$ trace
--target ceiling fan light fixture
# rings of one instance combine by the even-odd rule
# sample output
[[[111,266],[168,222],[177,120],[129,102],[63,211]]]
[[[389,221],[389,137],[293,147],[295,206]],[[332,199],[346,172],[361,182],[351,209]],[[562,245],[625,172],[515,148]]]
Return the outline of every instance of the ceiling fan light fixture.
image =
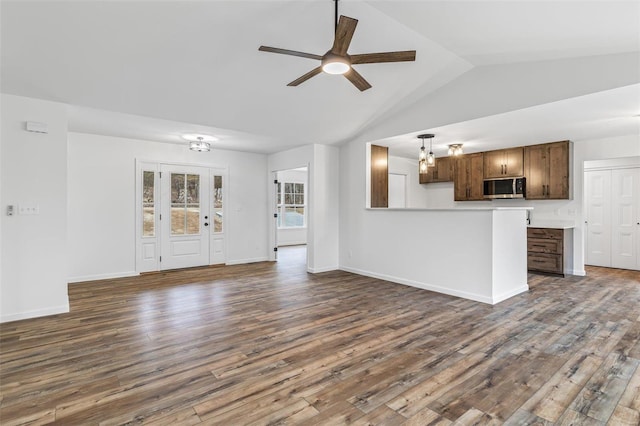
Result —
[[[448,155],[458,156],[463,154],[463,150],[462,148],[463,144],[450,144],[449,146],[448,144],[449,149],[448,151]]]
[[[337,55],[331,53],[327,53],[322,60],[322,70],[326,73],[334,75],[344,74],[350,70],[351,66],[350,62],[347,58]]]
[[[207,152],[211,150],[210,143],[219,139],[209,135],[193,134],[186,134],[181,137],[189,142],[189,149],[193,151],[202,152]]]

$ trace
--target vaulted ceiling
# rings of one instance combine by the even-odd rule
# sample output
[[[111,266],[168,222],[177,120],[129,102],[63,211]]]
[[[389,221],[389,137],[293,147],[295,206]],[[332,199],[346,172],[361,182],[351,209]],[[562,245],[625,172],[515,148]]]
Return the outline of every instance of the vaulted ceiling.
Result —
[[[423,97],[455,81],[471,70],[496,65],[640,52],[640,2],[631,1],[378,1],[340,0],[340,13],[360,20],[349,51],[359,53],[416,49],[416,62],[355,65],[374,88],[361,93],[343,77],[321,74],[295,88],[285,85],[318,65],[314,60],[257,51],[261,44],[323,55],[333,41],[333,2],[329,0],[305,1],[88,1],[1,1],[2,44],[1,85],[2,92],[69,103],[70,130],[178,143],[182,133],[205,132],[221,138],[213,147],[269,153],[308,143],[336,144],[355,138],[371,125],[391,118],[392,113],[415,103],[417,94]],[[599,102],[577,99],[571,108],[590,108],[579,120],[598,114]],[[640,114],[637,87],[625,95],[625,114],[631,109]],[[468,123],[450,133],[463,140],[476,132]],[[413,137],[411,128],[404,134],[387,134],[399,140]],[[576,118],[568,116],[558,126],[576,126]]]

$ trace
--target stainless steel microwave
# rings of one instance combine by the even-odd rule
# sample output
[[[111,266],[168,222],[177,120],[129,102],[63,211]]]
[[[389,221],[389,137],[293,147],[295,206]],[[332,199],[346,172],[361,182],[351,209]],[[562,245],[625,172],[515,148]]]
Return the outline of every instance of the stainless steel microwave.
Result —
[[[518,177],[514,178],[506,178],[490,179],[484,180],[484,198],[491,199],[524,198],[526,191],[526,181],[524,177]]]

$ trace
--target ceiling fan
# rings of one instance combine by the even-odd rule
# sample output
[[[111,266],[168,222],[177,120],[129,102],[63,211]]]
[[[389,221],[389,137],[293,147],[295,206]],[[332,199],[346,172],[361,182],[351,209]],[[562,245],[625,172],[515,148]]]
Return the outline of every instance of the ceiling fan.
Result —
[[[338,20],[338,0],[335,0],[335,36],[332,48],[323,55],[319,55],[267,46],[260,46],[259,51],[276,53],[312,59],[321,61],[321,65],[312,70],[288,84],[288,86],[297,86],[324,71],[329,74],[342,74],[362,92],[372,87],[352,66],[358,64],[393,62],[415,61],[416,50],[348,55],[347,52],[358,22],[356,19],[341,15]]]

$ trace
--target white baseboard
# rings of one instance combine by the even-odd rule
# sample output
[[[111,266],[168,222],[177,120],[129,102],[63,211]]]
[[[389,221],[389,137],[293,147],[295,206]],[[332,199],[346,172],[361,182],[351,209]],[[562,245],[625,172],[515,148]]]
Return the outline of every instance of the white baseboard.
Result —
[[[39,309],[16,313],[4,315],[0,316],[0,323],[8,322],[39,317],[60,314],[69,312],[69,304],[68,304]]]
[[[449,295],[463,298],[488,304],[493,304],[495,303],[492,298],[478,294],[455,290],[430,284],[423,283],[392,276],[385,275],[353,268],[341,266],[340,269],[348,272],[380,279],[396,283]]]
[[[265,257],[261,257],[244,259],[231,260],[226,262],[225,264],[228,265],[234,265],[252,263],[267,261],[270,259],[266,256]]]
[[[332,271],[339,270],[339,267],[335,266],[325,266],[327,267],[313,268],[308,267],[307,270],[310,273],[319,273]]]
[[[497,296],[493,296],[493,303],[491,304],[496,304],[508,299],[519,294],[526,292],[529,290],[529,286],[526,284],[515,289],[504,293]]]
[[[128,271],[130,272],[125,272],[104,274],[100,274],[83,276],[69,277],[67,281],[70,283],[74,283],[88,281],[92,281],[110,279],[129,277],[137,276],[140,274],[135,271]]]
[[[579,276],[586,276],[586,271],[584,270],[568,270],[570,271],[565,271],[565,274],[567,274]]]

